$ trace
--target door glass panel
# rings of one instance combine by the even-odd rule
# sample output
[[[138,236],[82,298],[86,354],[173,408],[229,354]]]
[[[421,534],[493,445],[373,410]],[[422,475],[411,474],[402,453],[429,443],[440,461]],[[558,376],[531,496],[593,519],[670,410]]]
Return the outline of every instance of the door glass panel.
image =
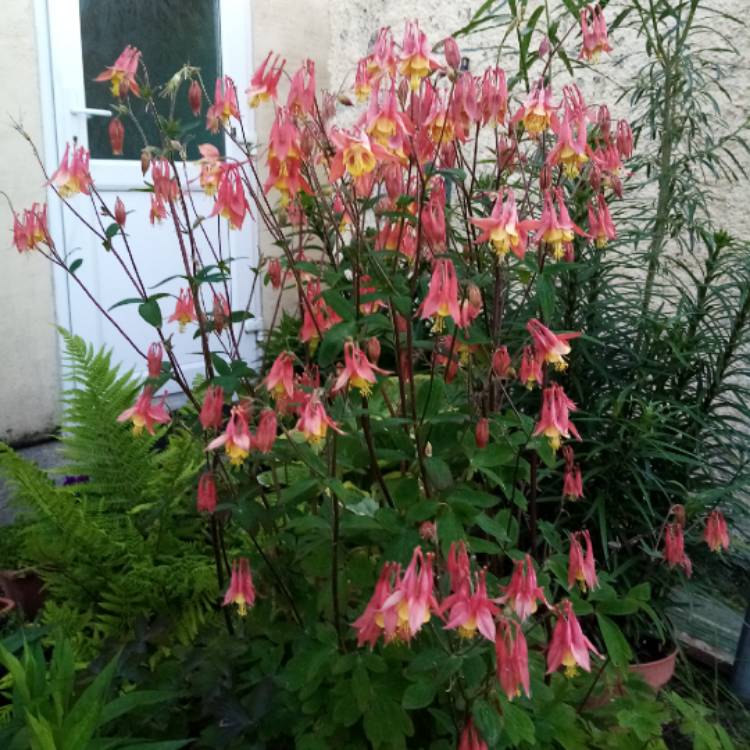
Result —
[[[150,80],[157,84],[163,84],[186,63],[200,68],[207,90],[213,95],[214,82],[221,69],[219,15],[218,0],[79,0],[86,107],[110,110],[113,99],[107,82],[94,82],[95,77],[114,61],[129,43],[141,50]],[[125,129],[123,157],[112,157],[107,131],[109,119],[92,115],[88,120],[88,138],[92,158],[112,158],[139,159],[144,141],[128,116],[122,118]],[[210,142],[222,150],[224,141],[220,134],[213,135],[205,130],[204,113],[199,119],[194,117],[187,102],[187,85],[183,84],[178,93],[174,117],[182,127],[193,126],[183,139],[188,145],[188,158],[198,158],[197,143]],[[144,129],[149,145],[161,145],[161,140],[156,127],[145,114],[144,101],[131,95],[130,100],[134,111]],[[160,113],[168,115],[168,100],[161,99]]]

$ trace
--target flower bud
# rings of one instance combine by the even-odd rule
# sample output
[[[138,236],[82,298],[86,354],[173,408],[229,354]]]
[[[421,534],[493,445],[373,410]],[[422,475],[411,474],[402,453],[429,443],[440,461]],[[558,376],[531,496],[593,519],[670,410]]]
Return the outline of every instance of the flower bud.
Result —
[[[633,136],[632,131],[628,122],[624,120],[620,120],[617,124],[616,137],[616,142],[618,151],[622,159],[626,160],[631,158],[633,153]]]
[[[366,347],[367,354],[368,358],[373,364],[377,364],[380,357],[381,351],[381,345],[379,340],[375,337],[371,337],[368,341]]]
[[[206,471],[201,476],[199,480],[197,498],[197,508],[198,512],[205,512],[212,513],[215,511],[217,503],[217,493],[215,481],[212,472]]]
[[[539,46],[538,53],[539,58],[543,58],[547,56],[551,50],[551,47],[549,39],[547,36],[545,36]]]
[[[188,102],[193,115],[197,117],[201,115],[202,99],[202,93],[200,85],[197,80],[194,79],[191,83],[188,92]]]
[[[597,125],[603,139],[608,140],[610,136],[611,126],[611,118],[607,105],[601,105],[598,110],[597,117]]]
[[[147,173],[149,169],[151,161],[151,155],[147,149],[143,149],[140,157],[141,169],[143,176]]]
[[[452,69],[458,69],[461,64],[461,54],[456,40],[453,37],[449,37],[444,40],[444,51],[446,62]]]
[[[420,525],[419,530],[420,537],[425,541],[436,543],[437,541],[437,527],[434,521],[425,521]]]
[[[125,132],[123,124],[119,118],[111,118],[108,128],[108,134],[113,155],[118,156],[123,154],[123,145]]]
[[[481,449],[486,447],[489,442],[489,422],[487,418],[481,418],[477,423],[475,430],[475,438],[477,447]]]
[[[467,296],[470,306],[476,310],[481,310],[483,304],[481,292],[477,285],[471,282],[467,287]]]
[[[282,284],[281,277],[282,271],[280,262],[278,258],[274,258],[269,261],[267,271],[268,279],[275,290],[280,289]]]
[[[549,190],[552,185],[552,174],[550,166],[546,163],[540,170],[539,180],[540,188],[543,192]]]
[[[155,342],[150,345],[147,354],[147,365],[149,378],[155,379],[161,375],[163,352],[163,348],[160,342]]]
[[[114,216],[115,220],[120,227],[124,227],[126,220],[126,209],[124,203],[119,196],[116,200],[114,208]]]
[[[266,453],[270,452],[276,439],[277,433],[277,418],[275,412],[271,409],[266,409],[261,412],[256,433],[253,440],[255,448],[262,453]]]
[[[498,378],[503,379],[509,378],[512,375],[511,360],[506,346],[501,346],[494,352],[492,360],[492,368],[494,373]]]

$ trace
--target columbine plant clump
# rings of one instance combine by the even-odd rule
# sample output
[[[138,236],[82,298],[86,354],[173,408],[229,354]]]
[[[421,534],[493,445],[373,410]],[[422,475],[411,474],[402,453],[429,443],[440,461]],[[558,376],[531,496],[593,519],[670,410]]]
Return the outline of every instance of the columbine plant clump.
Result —
[[[415,20],[398,40],[391,28],[380,29],[368,55],[357,64],[352,97],[317,92],[312,60],[289,77],[284,60],[269,53],[244,92],[250,107],[273,107],[273,126],[258,156],[242,136],[238,83],[225,76],[212,85],[187,66],[160,88],[149,82],[140,52],[131,46],[96,80],[109,82],[114,100],[110,139],[117,155],[133,119],[130,97],[142,97],[162,135],[161,143],[143,143],[142,164],[152,203],[149,217],[131,215],[125,194],[108,206],[90,176],[88,151],[69,145],[48,183],[68,209],[88,199],[104,221],[91,225],[133,283],[139,310],[156,331],[150,348],[132,340],[85,286],[84,291],[143,357],[149,374],[135,403],[120,416],[135,436],[190,434],[204,457],[195,477],[195,512],[207,518],[206,552],[215,556],[218,597],[231,632],[248,643],[250,688],[271,676],[274,699],[256,733],[263,739],[322,737],[306,747],[361,747],[362,732],[375,747],[403,747],[407,736],[467,750],[520,743],[541,747],[562,733],[581,743],[593,729],[580,719],[587,697],[604,674],[625,666],[630,652],[614,619],[618,595],[645,606],[647,591],[618,592],[616,577],[596,567],[596,533],[568,526],[568,503],[585,503],[585,467],[576,461],[574,444],[586,437],[585,408],[566,391],[566,364],[583,332],[555,330],[550,321],[557,284],[572,264],[586,264],[618,236],[609,206],[621,196],[634,143],[627,121],[612,122],[605,102],[589,102],[555,65],[564,43],[543,43],[526,85],[495,65],[477,73],[462,69],[458,44],[452,37],[433,48]],[[172,308],[145,286],[135,264],[126,224],[137,220],[170,225],[179,239],[182,283]],[[189,195],[184,161],[190,131],[158,114],[164,102],[183,95],[211,133],[223,132],[245,156],[233,160],[209,144],[199,144],[199,186],[215,202],[210,216],[199,215]],[[259,370],[239,355],[247,300],[232,300],[228,280],[248,272],[272,287],[284,301],[274,312]],[[255,219],[267,229],[256,268],[227,257],[207,229],[212,216],[236,229]],[[20,252],[37,251],[81,281],[46,229],[46,208],[36,205],[16,217],[13,241]],[[691,569],[683,547],[684,516],[677,508],[651,542],[668,565]],[[581,11],[582,57],[590,61],[611,50],[604,13],[593,5]],[[171,345],[180,336],[193,336],[205,357],[203,376],[189,383]],[[718,509],[709,517],[704,538],[713,551],[728,546],[727,528]],[[184,392],[186,405],[170,413],[159,393],[167,384]],[[355,108],[354,126],[337,125],[338,110]]]

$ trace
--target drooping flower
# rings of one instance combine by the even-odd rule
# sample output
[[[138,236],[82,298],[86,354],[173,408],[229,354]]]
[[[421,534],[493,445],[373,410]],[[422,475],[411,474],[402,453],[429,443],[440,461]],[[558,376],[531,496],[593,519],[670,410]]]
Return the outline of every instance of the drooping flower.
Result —
[[[294,395],[294,355],[289,352],[281,352],[274,361],[264,381],[266,388],[274,399],[282,398],[287,399],[291,399]]]
[[[277,258],[272,258],[268,263],[267,272],[269,282],[270,281],[271,285],[274,290],[280,290],[282,283],[282,272],[280,260]]]
[[[235,88],[233,80],[228,76],[216,79],[215,88],[214,101],[207,111],[206,128],[213,133],[218,133],[221,126],[225,126],[231,117],[239,120],[240,116],[237,100]]]
[[[200,116],[202,104],[202,91],[198,80],[193,79],[189,87],[187,97],[189,106],[194,116],[196,117]]]
[[[155,196],[168,203],[177,199],[179,191],[179,187],[177,182],[173,176],[171,166],[168,160],[163,158],[156,158],[151,161],[151,173]]]
[[[461,64],[461,55],[459,47],[454,37],[450,36],[443,41],[443,50],[447,65],[454,69],[458,69]]]
[[[212,471],[206,471],[201,476],[199,480],[197,494],[197,511],[211,513],[215,511],[217,503],[217,491],[214,477]]]
[[[497,348],[493,354],[492,361],[492,370],[495,376],[502,380],[510,378],[514,375],[510,356],[506,345]]]
[[[271,409],[264,409],[260,415],[255,435],[253,441],[255,448],[261,453],[269,453],[272,449],[276,439],[277,433],[277,420],[276,413]]]
[[[462,142],[466,142],[473,134],[473,126],[481,121],[479,80],[467,71],[459,76],[455,83],[449,113],[453,126],[453,130],[457,138]]]
[[[419,535],[424,540],[436,544],[438,540],[437,526],[435,522],[429,521],[423,521],[419,527]]]
[[[532,137],[536,137],[549,128],[554,112],[559,107],[552,104],[552,89],[546,87],[541,80],[534,88],[512,119],[512,123],[522,122],[526,130]]]
[[[153,379],[157,378],[161,375],[163,352],[163,345],[159,342],[154,342],[149,347],[147,354],[147,362],[148,376]]]
[[[108,127],[108,135],[113,156],[118,156],[123,154],[123,149],[125,130],[121,120],[117,117],[115,117],[110,120]]]
[[[480,102],[482,117],[481,121],[483,126],[501,124],[505,121],[507,112],[508,94],[505,72],[499,66],[485,69],[481,85]]]
[[[609,43],[606,22],[601,7],[597,4],[582,8],[580,17],[581,21],[582,45],[579,57],[595,63],[602,52],[611,52],[612,48]]]
[[[372,596],[362,614],[352,625],[357,631],[358,647],[368,643],[372,650],[384,629],[384,619],[382,613],[383,606],[392,593],[392,577],[397,573],[399,566],[392,562],[386,562],[383,566]]]
[[[433,613],[439,613],[439,608],[434,596],[433,553],[423,554],[421,547],[417,546],[414,550],[410,564],[396,584],[393,592],[382,605],[382,611],[386,642],[397,638],[407,641],[414,637],[431,618]]]
[[[576,675],[578,666],[588,673],[591,669],[590,658],[590,651],[601,658],[601,655],[590,640],[585,636],[577,619],[570,601],[565,599],[559,606],[557,612],[557,618],[547,655],[547,674],[554,672],[561,666],[565,666],[565,673],[568,678]]]
[[[589,202],[588,209],[589,233],[594,240],[596,247],[601,249],[605,247],[609,241],[616,239],[616,230],[610,214],[608,205],[602,193],[599,193],[597,197],[597,206],[596,208]]]
[[[201,157],[198,163],[200,167],[199,183],[205,194],[209,196],[216,195],[223,172],[220,152],[213,144],[205,143],[198,146]]]
[[[589,531],[585,530],[572,533],[570,539],[569,561],[568,566],[568,586],[573,587],[577,581],[583,591],[596,589],[598,585],[593,548]],[[585,539],[586,547],[585,555],[581,544],[581,538]]]
[[[108,67],[93,80],[98,81],[110,81],[111,92],[114,97],[125,97],[129,92],[138,97],[140,97],[140,89],[135,79],[141,54],[137,48],[128,45],[112,65]]]
[[[294,116],[310,115],[314,115],[315,83],[315,62],[307,58],[292,77],[287,102],[287,108]]]
[[[461,539],[460,541],[451,543],[446,560],[446,568],[449,575],[451,590],[453,594],[468,593],[471,587],[470,574],[470,563],[465,544]]]
[[[232,407],[225,431],[208,444],[207,450],[213,450],[223,446],[231,464],[237,466],[241,465],[249,453],[252,447],[252,441],[248,424],[248,416],[244,405]]]
[[[475,441],[478,448],[483,449],[489,444],[489,420],[485,417],[478,419],[475,429]]]
[[[680,521],[676,521],[665,526],[664,535],[663,557],[669,567],[672,568],[678,566],[682,568],[688,578],[692,576],[692,563],[685,551],[683,525]]]
[[[408,79],[411,90],[415,91],[419,88],[421,81],[433,71],[440,67],[440,63],[432,54],[430,46],[426,36],[419,27],[416,21],[407,21],[400,59],[399,70],[404,77]]]
[[[487,639],[494,642],[496,630],[494,617],[499,611],[497,606],[488,598],[486,584],[486,572],[482,570],[476,573],[475,587],[473,593],[465,588],[447,597],[442,604],[441,610],[449,612],[448,619],[444,629],[457,629],[460,636],[464,638],[472,638],[476,635],[477,631]]]
[[[458,750],[488,750],[488,747],[475,727],[471,719],[469,719],[466,724],[463,730],[459,741]]]
[[[451,316],[457,323],[460,319],[460,312],[458,300],[458,283],[455,268],[451,260],[443,258],[435,262],[427,296],[421,306],[421,315],[423,319],[434,317],[433,330],[440,333],[443,329],[445,318]]]
[[[501,257],[511,251],[522,261],[527,245],[527,233],[537,225],[533,220],[519,221],[514,195],[512,189],[507,189],[505,193],[505,201],[500,194],[494,204],[490,217],[484,218],[472,218],[471,222],[484,231],[477,237],[477,242],[487,242],[491,243],[495,252]]]
[[[335,155],[331,161],[329,171],[329,178],[332,182],[342,177],[345,172],[349,174],[356,179],[370,174],[377,165],[377,159],[372,149],[376,147],[365,132],[348,132],[337,128],[331,132],[330,139],[336,150]]]
[[[446,220],[445,216],[446,196],[444,181],[440,176],[430,181],[430,191],[428,200],[424,203],[421,213],[422,235],[432,251],[436,253],[444,250],[446,243]]]
[[[543,383],[544,377],[542,370],[542,360],[530,345],[523,348],[519,373],[519,379],[528,389],[532,389],[536,383],[540,385]]]
[[[564,370],[568,367],[565,358],[570,352],[571,348],[568,342],[572,339],[579,337],[581,333],[554,333],[537,319],[533,318],[527,322],[526,328],[532,338],[536,356],[552,366],[557,370]]]
[[[534,567],[531,556],[527,554],[524,558],[515,562],[514,569],[509,584],[503,589],[505,593],[499,600],[501,604],[506,604],[512,608],[522,622],[537,611],[539,601],[546,603],[546,599],[543,590],[538,586]]]
[[[215,331],[220,335],[231,318],[231,312],[227,298],[223,293],[214,293],[213,298],[212,313],[212,317]]]
[[[583,486],[581,469],[578,463],[575,462],[574,452],[571,446],[563,446],[562,450],[565,463],[563,482],[563,497],[573,501],[577,500],[583,496]]]
[[[192,292],[188,289],[180,289],[176,302],[175,309],[172,315],[168,318],[168,322],[178,322],[180,332],[184,331],[186,325],[197,320]]]
[[[208,386],[205,392],[203,402],[199,416],[199,420],[204,430],[213,429],[218,429],[221,425],[223,417],[224,392],[221,386]]]
[[[413,126],[405,113],[400,110],[396,97],[394,84],[382,96],[379,88],[373,89],[367,111],[364,117],[365,131],[374,143],[378,144],[385,149],[400,162],[405,162],[407,158],[408,138],[413,131]]]
[[[390,374],[389,372],[378,367],[369,361],[366,355],[357,344],[348,340],[344,345],[344,366],[341,370],[332,388],[332,392],[337,392],[347,388],[355,387],[359,390],[362,396],[367,397],[371,394],[372,385],[376,383],[375,373]]]
[[[113,216],[116,222],[120,227],[124,227],[126,222],[127,216],[125,205],[120,197],[118,196],[115,202]]]
[[[536,229],[537,243],[543,243],[549,247],[552,257],[556,260],[567,259],[572,260],[573,253],[572,242],[575,234],[585,237],[586,233],[571,220],[565,203],[562,189],[556,188],[557,212],[553,200],[552,193],[548,190],[544,196],[544,207]]]
[[[522,628],[518,622],[501,617],[498,622],[495,647],[498,682],[509,701],[520,695],[522,689],[528,698],[530,694],[530,680],[528,662],[528,647]]]
[[[719,510],[713,510],[709,515],[706,522],[703,538],[711,551],[718,552],[722,549],[726,551],[729,547],[730,543],[729,533],[727,523],[721,511]]]
[[[248,103],[251,108],[255,108],[270,99],[276,100],[278,93],[277,89],[279,81],[283,71],[285,60],[279,62],[280,56],[276,55],[273,62],[269,65],[273,52],[269,52],[267,56],[253,75],[246,93],[248,97]]]
[[[244,189],[240,173],[239,167],[235,165],[225,165],[219,179],[216,200],[211,216],[220,216],[228,220],[230,229],[241,229],[246,214],[250,212],[250,207],[245,196]]]
[[[632,130],[628,122],[624,120],[619,120],[617,124],[616,133],[616,145],[619,153],[622,159],[626,160],[631,158],[633,154],[633,135]]]
[[[581,439],[579,434],[569,417],[569,413],[577,408],[573,401],[569,399],[560,385],[554,383],[543,390],[543,400],[540,418],[534,430],[534,436],[544,435],[548,439],[553,452],[560,448],[561,438],[570,438],[571,434],[577,439]]]
[[[151,435],[155,434],[154,423],[166,424],[172,420],[164,404],[164,399],[158,404],[153,404],[153,388],[147,385],[137,399],[135,405],[122,412],[117,418],[118,422],[132,421],[133,427],[133,434],[138,435],[145,429]]]
[[[156,194],[152,194],[151,199],[149,215],[149,220],[152,225],[165,219],[167,215],[166,206],[162,198]]]
[[[317,391],[308,398],[300,411],[300,415],[297,423],[296,428],[310,444],[316,445],[325,439],[329,427],[339,433],[343,434],[334,420],[328,415]]]
[[[30,209],[25,209],[21,215],[13,213],[13,243],[17,250],[21,253],[35,249],[41,244],[50,244],[47,222],[47,209],[46,204],[34,203]]]
[[[248,610],[254,606],[256,595],[251,572],[249,562],[246,558],[240,558],[239,561],[234,560],[232,564],[232,570],[230,584],[223,601],[223,607],[232,604],[236,604],[238,608],[238,614],[243,617],[246,616]]]
[[[82,146],[72,149],[74,153],[70,154],[70,145],[66,144],[65,151],[58,167],[51,176],[47,184],[52,185],[56,188],[62,198],[66,198],[79,193],[89,195],[92,181],[89,169],[90,153]]]
[[[304,292],[306,301],[303,305],[303,320],[300,332],[300,340],[309,343],[312,348],[316,346],[321,335],[342,320],[337,313],[327,304],[322,296],[320,280],[316,278],[309,281]]]
[[[565,114],[561,121],[555,117],[552,122],[552,127],[557,139],[555,146],[548,155],[547,162],[550,166],[562,166],[565,176],[572,179],[578,177],[583,166],[589,159],[587,141],[587,132],[585,115],[580,116],[574,120],[569,110],[566,110]]]

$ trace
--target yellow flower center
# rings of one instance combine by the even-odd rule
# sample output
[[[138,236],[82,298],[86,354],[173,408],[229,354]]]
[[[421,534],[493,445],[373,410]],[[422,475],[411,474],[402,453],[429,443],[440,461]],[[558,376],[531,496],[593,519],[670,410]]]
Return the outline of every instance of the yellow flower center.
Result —
[[[346,148],[344,152],[344,161],[348,172],[354,177],[359,177],[372,171],[376,165],[376,159],[370,150],[359,144],[355,144]]]

